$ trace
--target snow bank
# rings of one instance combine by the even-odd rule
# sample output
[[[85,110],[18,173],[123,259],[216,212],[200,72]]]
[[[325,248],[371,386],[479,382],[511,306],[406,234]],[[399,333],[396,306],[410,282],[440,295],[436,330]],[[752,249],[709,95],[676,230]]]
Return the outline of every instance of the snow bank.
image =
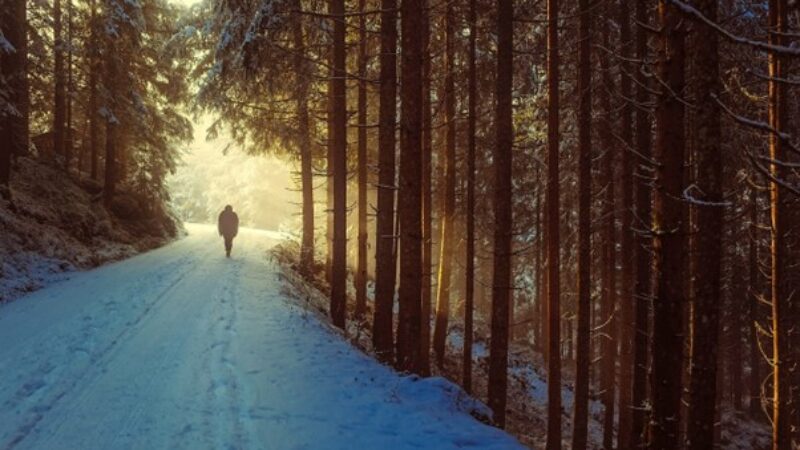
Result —
[[[123,220],[107,211],[100,199],[101,186],[90,180],[79,180],[58,168],[26,158],[20,158],[12,175],[11,186],[13,201],[0,200],[0,302],[5,302],[64,278],[66,272],[98,266],[106,262],[122,259],[163,244],[177,231],[174,222],[166,216],[155,214],[130,220]],[[121,193],[120,200],[129,200],[121,204],[130,204],[131,195]]]

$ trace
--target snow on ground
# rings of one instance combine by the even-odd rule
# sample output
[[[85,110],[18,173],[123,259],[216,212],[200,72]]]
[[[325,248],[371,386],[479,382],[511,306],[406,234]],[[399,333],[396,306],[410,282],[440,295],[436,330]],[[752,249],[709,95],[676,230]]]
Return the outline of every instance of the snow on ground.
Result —
[[[0,439],[0,448],[42,449],[201,448],[227,449],[478,448],[510,449],[522,447],[512,436],[481,423],[464,412],[479,407],[456,386],[440,378],[422,380],[399,375],[356,350],[337,333],[283,295],[276,266],[265,259],[266,250],[281,236],[244,229],[235,243],[233,259],[227,260],[213,227],[191,225],[186,239],[131,259],[72,276],[0,308]]]

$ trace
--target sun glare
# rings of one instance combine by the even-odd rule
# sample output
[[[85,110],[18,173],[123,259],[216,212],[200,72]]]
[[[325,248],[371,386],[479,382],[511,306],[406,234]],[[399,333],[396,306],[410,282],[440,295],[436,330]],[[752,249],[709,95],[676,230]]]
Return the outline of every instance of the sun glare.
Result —
[[[232,205],[237,211],[241,219],[242,226],[270,230],[299,229],[299,198],[292,176],[295,167],[274,156],[249,156],[233,144],[225,155],[223,151],[231,142],[230,136],[222,133],[214,140],[206,140],[206,130],[213,120],[207,116],[202,116],[195,123],[194,139],[184,153],[182,163],[169,181],[173,207],[183,220],[190,222],[215,223],[217,216],[226,204]]]

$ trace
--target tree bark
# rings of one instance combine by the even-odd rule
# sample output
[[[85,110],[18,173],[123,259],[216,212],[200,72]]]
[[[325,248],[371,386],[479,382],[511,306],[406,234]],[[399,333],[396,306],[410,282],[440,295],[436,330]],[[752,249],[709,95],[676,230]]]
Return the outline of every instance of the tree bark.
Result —
[[[423,29],[422,35],[423,43],[423,82],[422,91],[423,98],[422,177],[422,198],[423,208],[422,212],[423,228],[423,262],[421,302],[421,336],[420,341],[421,375],[426,376],[430,375],[431,331],[432,289],[432,243],[433,239],[432,216],[432,181],[431,177],[433,148],[432,137],[431,70],[430,27],[430,0],[424,0]]]
[[[55,155],[63,157],[65,154],[65,124],[66,106],[64,56],[63,30],[61,0],[54,0],[53,7],[54,70],[53,74],[54,80],[54,98],[53,121],[53,148]]]
[[[631,158],[631,151],[625,147],[620,153],[620,171],[621,199],[620,218],[622,226],[620,240],[620,284],[619,319],[617,323],[617,332],[619,339],[619,424],[618,436],[630,436],[632,427],[632,395],[633,359],[632,351],[634,336],[634,300],[632,292],[634,266],[632,262],[633,192]],[[633,146],[632,138],[633,110],[631,100],[631,73],[632,43],[629,4],[630,0],[621,0],[619,4],[620,48],[621,60],[620,91],[623,101],[620,113],[620,137],[624,146]]]
[[[763,295],[759,264],[759,238],[758,234],[759,214],[758,195],[756,189],[751,187],[750,198],[750,237],[748,249],[748,257],[749,275],[748,279],[749,289],[749,333],[750,345],[749,414],[752,419],[758,419],[762,418],[761,380],[760,369],[761,353],[759,343],[759,332],[757,324],[760,318],[759,309],[760,300]]]
[[[333,137],[332,141],[333,185],[333,244],[330,310],[333,324],[341,329],[345,329],[346,311],[346,283],[347,279],[346,262],[346,226],[347,204],[346,188],[347,182],[347,126],[346,81],[345,0],[331,0],[330,6],[333,23],[333,79],[331,84],[332,92],[332,125]]]
[[[419,31],[422,24],[424,1],[420,0],[404,0],[401,5],[402,54],[401,59],[401,127],[400,194],[398,204],[398,213],[400,217],[400,262],[399,309],[397,345],[397,366],[400,371],[418,372],[420,368],[421,296],[422,280],[422,198],[420,173],[422,168],[422,77],[423,51]]]
[[[720,109],[716,100],[720,90],[717,34],[702,26],[695,30],[703,35],[694,41],[695,47],[693,53],[695,60],[692,66],[695,71],[693,78],[696,89],[696,102],[705,106],[696,109],[692,124],[694,131],[697,176],[695,183],[705,205],[697,205],[697,228],[695,246],[697,260],[703,262],[695,266],[694,283],[695,290],[691,328],[693,343],[691,349],[690,407],[688,413],[687,448],[691,450],[714,448],[717,388],[717,370],[721,296],[721,272],[723,227],[722,194],[722,170]],[[699,0],[693,5],[713,22],[717,17],[717,0]]]
[[[619,435],[620,448],[642,448],[645,441],[646,406],[648,361],[650,301],[652,297],[650,256],[651,204],[650,171],[638,170],[636,176],[635,193],[637,228],[646,232],[638,233],[634,250],[634,255],[636,262],[636,276],[633,295],[634,306],[633,365],[633,373],[631,403],[632,407],[631,430],[627,436]],[[642,108],[636,108],[636,138],[635,147],[639,156],[637,168],[649,167],[651,149],[651,125],[648,112]],[[636,21],[641,25],[636,27],[636,58],[642,62],[648,58],[648,31],[643,25],[649,24],[647,2],[636,1]],[[636,70],[636,100],[639,105],[646,104],[650,98],[648,90],[648,77],[640,70]]]
[[[308,104],[309,84],[309,75],[306,60],[306,48],[303,30],[302,16],[298,14],[293,23],[293,37],[295,49],[293,65],[296,73],[297,85],[296,90],[296,109],[298,128],[298,142],[300,154],[301,171],[302,211],[303,228],[301,241],[300,260],[301,269],[307,274],[311,273],[314,263],[314,226],[313,163],[312,159],[310,119]],[[296,6],[299,11],[301,2],[297,1]]]
[[[548,175],[546,200],[547,204],[547,222],[548,262],[547,282],[548,360],[548,419],[546,445],[548,450],[561,449],[561,374],[560,323],[560,287],[559,283],[560,273],[560,236],[559,223],[560,219],[559,158],[559,79],[558,16],[559,0],[547,0],[547,58],[548,88],[547,155]]]
[[[375,306],[373,326],[373,343],[377,356],[384,361],[391,361],[393,356],[393,309],[395,288],[396,262],[394,251],[395,234],[394,213],[396,182],[395,184],[395,139],[397,92],[397,72],[396,53],[397,49],[396,0],[381,0],[381,43],[380,66],[379,155],[379,178],[377,196],[378,207],[376,222],[376,271]]]
[[[64,138],[65,142],[64,163],[64,170],[69,173],[71,161],[73,157],[74,144],[73,121],[73,104],[72,99],[74,86],[73,83],[73,53],[72,49],[73,41],[73,4],[72,0],[67,0],[67,14],[66,18],[67,34],[66,47],[67,45],[66,70],[65,100],[66,104],[65,109],[65,123],[66,127]],[[78,173],[80,173],[80,167],[78,167]]]
[[[578,204],[578,275],[577,290],[578,294],[575,375],[575,396],[573,406],[573,425],[572,448],[576,450],[586,449],[587,443],[588,412],[591,354],[590,338],[591,300],[591,167],[592,152],[591,131],[592,110],[591,63],[591,30],[592,10],[588,0],[578,0],[579,18],[578,40],[579,44],[577,89],[579,97],[578,114]]]
[[[773,352],[773,406],[772,417],[774,450],[790,448],[792,444],[791,417],[793,407],[791,374],[793,363],[791,353],[793,340],[797,343],[797,324],[793,322],[793,303],[797,303],[797,286],[792,283],[797,274],[790,273],[797,268],[792,269],[791,229],[794,225],[790,218],[791,192],[773,180],[769,183],[771,211],[771,285]],[[784,142],[776,135],[787,131],[787,85],[779,80],[788,75],[786,57],[772,50],[768,55],[770,76],[768,98],[769,125],[776,133],[770,134],[769,147],[771,161],[770,172],[772,179],[786,181],[790,176],[790,170],[782,164],[789,162]],[[788,29],[788,5],[786,0],[769,0],[769,42],[773,45],[786,45],[785,33]]]
[[[664,84],[659,90],[656,114],[657,123],[654,159],[658,161],[653,209],[653,269],[655,280],[653,347],[654,358],[651,376],[652,414],[649,447],[655,450],[677,448],[680,443],[680,412],[681,408],[683,355],[684,348],[682,312],[686,294],[684,277],[686,241],[683,206],[685,137],[684,126],[684,106],[680,97],[684,91],[684,47],[685,23],[676,7],[668,0],[659,0],[658,7],[661,31],[659,35],[658,60],[658,75]]]
[[[445,47],[444,106],[446,133],[445,154],[444,203],[441,218],[441,231],[437,287],[436,319],[433,340],[434,351],[437,365],[443,368],[445,353],[445,347],[450,310],[450,289],[454,240],[453,231],[454,223],[456,182],[455,177],[455,154],[456,140],[455,105],[455,82],[454,78],[455,66],[454,55],[455,13],[452,2],[448,2],[445,15]]]
[[[366,16],[363,14],[365,10],[365,0],[359,0],[359,11],[362,13],[359,18],[358,72],[359,76],[358,87],[358,192],[358,240],[357,267],[355,277],[356,302],[355,315],[359,322],[363,321],[366,312],[367,298],[366,288],[367,278],[367,249],[368,245],[367,216],[368,161],[367,156],[367,82],[366,78],[367,56]]]
[[[494,421],[501,428],[505,426],[506,418],[508,350],[509,330],[509,311],[511,298],[512,192],[513,119],[512,114],[513,60],[513,0],[497,0],[497,56],[495,125],[496,129],[496,144],[493,155],[495,169],[494,190],[494,242],[491,327],[491,339],[490,346],[488,404],[494,414]]]
[[[465,296],[464,341],[462,370],[463,368],[462,384],[467,393],[472,393],[472,365],[474,298],[475,254],[475,180],[477,93],[476,50],[477,15],[476,8],[476,0],[469,0],[468,20],[469,34],[468,71],[468,84],[467,177],[466,245]]]
[[[100,76],[99,71],[99,56],[97,24],[97,11],[96,0],[91,0],[90,5],[90,37],[89,50],[87,55],[89,66],[89,110],[86,112],[89,116],[90,152],[90,175],[93,180],[99,180],[98,166],[100,139],[98,113],[98,80]]]
[[[29,99],[27,73],[27,15],[26,0],[15,0],[7,3],[0,13],[0,27],[3,31],[5,38],[15,50],[11,52],[0,52],[0,78],[4,79],[10,94],[7,99],[16,111],[15,115],[9,112],[0,115],[0,180],[0,198],[11,198],[9,186],[13,156],[27,154],[29,126],[28,105]]]
[[[610,93],[614,91],[614,83],[610,71],[608,58],[600,58],[600,65],[605,89],[601,90],[600,103],[604,120],[600,129],[600,137],[605,155],[603,163],[603,176],[605,187],[603,235],[602,261],[601,265],[603,278],[602,301],[603,315],[602,320],[606,323],[602,339],[602,399],[604,406],[603,449],[613,449],[616,411],[616,372],[618,341],[617,295],[616,282],[616,225],[615,166],[615,144],[613,134],[613,110],[610,99]],[[602,24],[600,28],[602,35],[602,45],[606,48],[610,48],[608,27]]]

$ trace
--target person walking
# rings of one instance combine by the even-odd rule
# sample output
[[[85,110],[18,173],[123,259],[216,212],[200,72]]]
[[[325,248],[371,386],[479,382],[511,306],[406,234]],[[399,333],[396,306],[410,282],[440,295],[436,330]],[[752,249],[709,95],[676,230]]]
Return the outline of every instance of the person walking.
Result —
[[[218,231],[220,236],[223,236],[225,245],[226,257],[229,258],[231,253],[233,240],[238,234],[239,219],[237,214],[233,210],[232,205],[226,205],[224,209],[220,214],[218,220]]]

